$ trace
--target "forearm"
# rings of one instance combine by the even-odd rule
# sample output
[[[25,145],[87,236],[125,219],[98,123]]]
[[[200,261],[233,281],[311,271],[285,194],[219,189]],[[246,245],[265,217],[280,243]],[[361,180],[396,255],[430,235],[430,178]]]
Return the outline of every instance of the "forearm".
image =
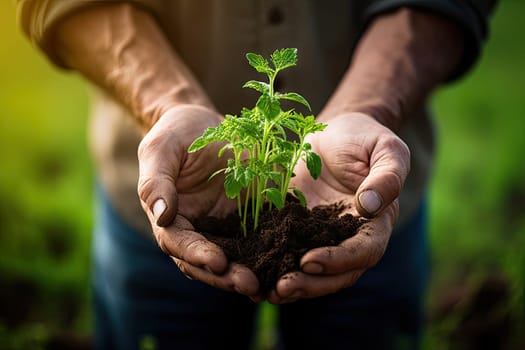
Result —
[[[463,43],[462,31],[448,20],[431,14],[410,9],[400,9],[393,13],[381,16],[374,20],[358,44],[351,65],[322,113],[322,119],[345,112],[362,112],[370,115],[386,126],[395,131],[399,130],[404,120],[416,106],[422,103],[432,90],[451,75],[461,58]]]
[[[151,15],[130,5],[114,3],[112,4],[101,4],[81,11],[68,17],[58,25],[54,33],[54,43],[57,55],[65,64],[78,71],[111,94],[123,104],[131,110],[145,130],[149,129],[160,117],[169,108],[185,104],[195,104],[213,108],[212,104],[190,71],[174,51]]]

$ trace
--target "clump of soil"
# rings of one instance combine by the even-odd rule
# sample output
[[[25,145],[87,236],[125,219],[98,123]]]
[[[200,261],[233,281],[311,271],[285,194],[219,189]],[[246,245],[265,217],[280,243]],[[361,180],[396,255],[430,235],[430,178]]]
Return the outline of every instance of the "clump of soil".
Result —
[[[283,209],[266,210],[261,214],[256,232],[251,231],[252,224],[251,217],[248,223],[248,232],[245,238],[243,234],[238,216],[235,212],[222,219],[211,217],[200,218],[194,222],[196,230],[202,233],[211,241],[219,245],[224,251],[229,260],[243,264],[252,270],[258,278],[261,292],[265,294],[273,288],[281,276],[289,272],[300,270],[300,258],[308,251],[314,248],[325,246],[333,246],[354,235],[365,220],[354,217],[350,214],[340,215],[346,207],[342,204],[335,204],[327,206],[319,206],[310,210],[304,207],[293,197],[289,197]]]

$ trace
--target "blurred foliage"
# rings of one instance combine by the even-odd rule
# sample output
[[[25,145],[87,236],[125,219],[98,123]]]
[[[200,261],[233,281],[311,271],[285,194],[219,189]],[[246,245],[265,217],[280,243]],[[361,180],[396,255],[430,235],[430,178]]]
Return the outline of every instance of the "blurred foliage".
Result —
[[[520,39],[523,32],[522,14],[525,9],[525,2],[517,1],[500,1],[492,21],[492,30],[481,60],[472,72],[461,81],[438,92],[434,102],[434,109],[437,116],[439,142],[437,163],[431,188],[431,241],[433,252],[433,283],[429,299],[431,322],[427,341],[428,349],[471,348],[459,333],[465,326],[467,315],[474,308],[493,308],[478,315],[478,331],[487,334],[491,332],[483,327],[503,326],[509,317],[511,321],[494,338],[500,338],[501,344],[485,348],[525,348],[524,339],[518,339],[524,328],[524,307],[525,187],[525,163],[520,159],[525,146],[525,99],[525,42]],[[469,319],[468,327],[472,327],[473,320]],[[487,299],[475,301],[481,295]]]
[[[81,335],[87,336],[90,330],[89,311],[89,259],[90,231],[92,224],[92,171],[85,140],[88,103],[87,90],[80,77],[56,71],[17,30],[14,2],[2,1],[0,7],[0,156],[2,162],[0,178],[0,349],[32,349],[49,348],[50,344],[62,343],[79,344]]]
[[[524,120],[525,47],[522,38],[522,15],[525,10],[525,2],[518,0],[501,1],[492,22],[492,33],[481,60],[466,78],[440,90],[434,101],[439,137],[437,161],[430,191],[433,280],[429,298],[429,329],[425,337],[425,347],[429,349],[472,349],[476,340],[493,345],[492,350],[504,343],[511,349],[525,348],[525,344],[519,337],[524,327],[524,306],[525,186],[525,165],[520,156],[525,149]],[[2,162],[0,174],[0,332],[0,349],[34,349],[53,348],[49,344],[70,344],[70,348],[81,348],[89,334],[89,255],[92,220],[92,169],[85,140],[88,105],[88,88],[78,76],[55,69],[21,34],[16,26],[13,2],[0,2],[0,158]],[[271,338],[272,308],[266,307],[262,315],[263,338]]]

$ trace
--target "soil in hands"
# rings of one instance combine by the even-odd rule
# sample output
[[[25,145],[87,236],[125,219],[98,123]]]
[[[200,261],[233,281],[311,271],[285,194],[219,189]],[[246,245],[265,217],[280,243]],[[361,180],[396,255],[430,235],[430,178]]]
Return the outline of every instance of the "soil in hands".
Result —
[[[194,222],[196,230],[221,247],[230,261],[241,263],[251,269],[258,277],[261,292],[266,294],[274,287],[281,276],[289,272],[300,270],[300,259],[309,250],[319,247],[337,245],[344,240],[354,235],[365,220],[355,217],[350,214],[340,215],[346,207],[340,203],[327,206],[319,206],[310,210],[304,207],[294,198],[289,196],[284,207],[280,209],[265,210],[261,215],[259,225],[255,233],[251,231],[252,223],[248,223],[248,232],[245,238],[242,232],[239,217],[235,212],[222,219],[211,217],[200,218]]]

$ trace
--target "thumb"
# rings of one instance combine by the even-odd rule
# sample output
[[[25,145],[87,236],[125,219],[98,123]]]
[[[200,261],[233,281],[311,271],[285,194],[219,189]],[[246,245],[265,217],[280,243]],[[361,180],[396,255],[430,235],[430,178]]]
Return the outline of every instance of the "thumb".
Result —
[[[138,193],[142,206],[149,218],[152,224],[163,227],[168,226],[173,223],[178,210],[178,197],[175,185],[178,176],[180,164],[174,150],[170,148],[166,148],[162,146],[162,142],[158,140],[151,142],[147,135],[140,144],[138,153],[139,165],[139,170]]]
[[[360,215],[369,218],[374,217],[380,213],[386,207],[399,197],[401,190],[410,170],[410,152],[407,145],[399,138],[396,136],[377,144],[370,158],[370,171],[359,187],[356,193],[356,206]]]

